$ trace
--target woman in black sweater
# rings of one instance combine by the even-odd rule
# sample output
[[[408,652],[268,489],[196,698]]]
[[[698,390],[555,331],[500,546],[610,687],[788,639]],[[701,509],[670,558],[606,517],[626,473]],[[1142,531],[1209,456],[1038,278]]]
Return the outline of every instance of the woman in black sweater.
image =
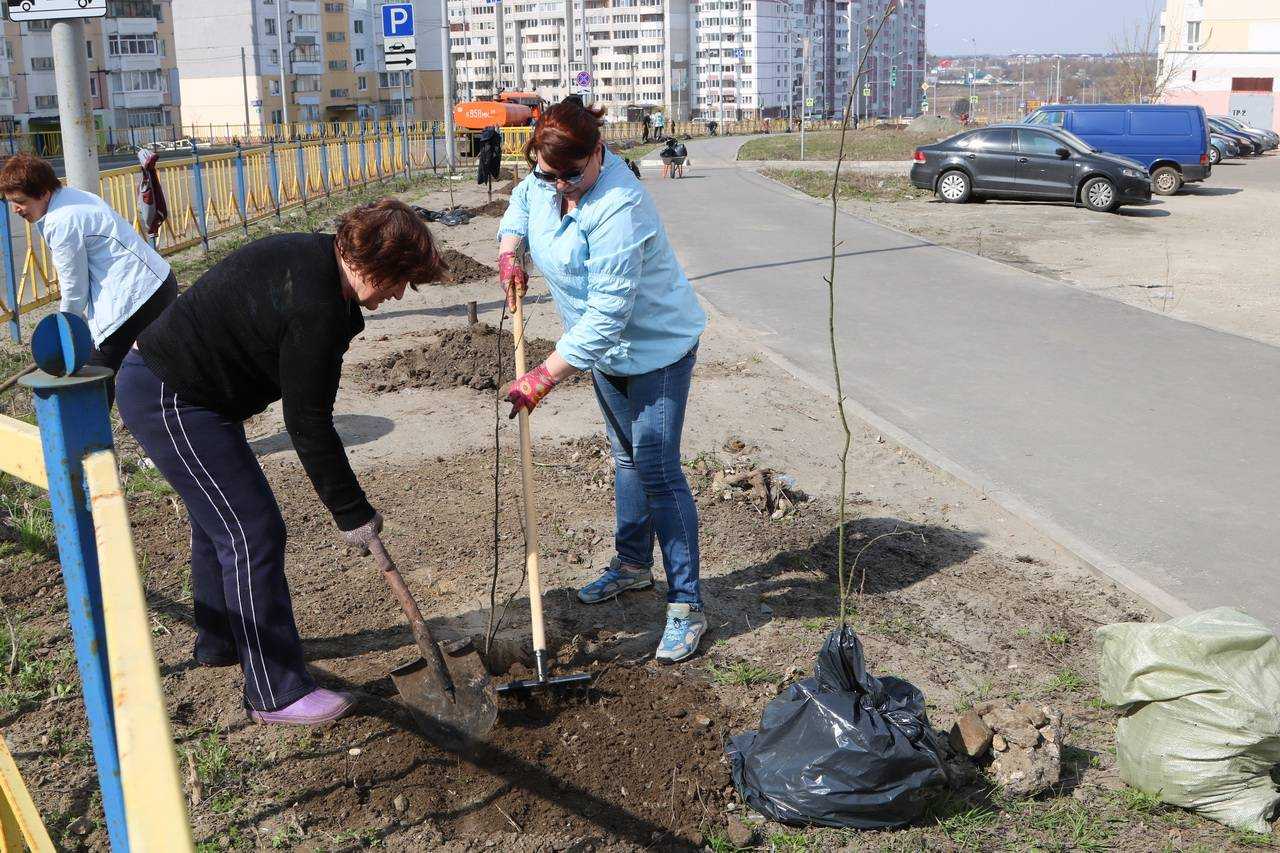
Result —
[[[383,523],[357,483],[332,420],[344,353],[364,327],[361,307],[374,311],[386,299],[400,299],[409,284],[438,281],[447,271],[422,220],[400,201],[384,199],[352,211],[340,219],[336,234],[281,234],[247,244],[210,269],[143,333],[118,374],[118,405],[124,422],[186,504],[192,527],[192,583],[197,634],[194,655],[205,666],[241,665],[245,676],[245,699],[251,718],[262,723],[311,725],[337,719],[350,710],[351,696],[317,687],[306,669],[284,572],[286,531],[280,510],[245,435],[242,422],[280,399],[286,427],[304,468],[347,543],[366,552]]]

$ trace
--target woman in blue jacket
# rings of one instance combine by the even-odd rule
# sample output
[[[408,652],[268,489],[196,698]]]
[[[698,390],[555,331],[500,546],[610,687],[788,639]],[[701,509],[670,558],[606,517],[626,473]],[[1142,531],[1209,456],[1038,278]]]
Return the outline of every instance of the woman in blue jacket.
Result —
[[[579,590],[580,601],[589,604],[610,600],[624,592],[652,587],[653,540],[660,544],[668,586],[667,620],[655,657],[670,664],[693,655],[707,626],[700,589],[697,509],[681,466],[680,443],[692,372],[706,317],[669,243],[653,203],[622,159],[606,150],[600,132],[603,112],[570,99],[547,110],[525,149],[532,173],[516,187],[499,230],[499,277],[509,303],[528,286],[522,257],[525,246],[546,279],[566,330],[548,359],[514,382],[507,396],[514,409],[530,411],[560,382],[580,371],[590,371],[616,464],[616,556],[598,579]]]

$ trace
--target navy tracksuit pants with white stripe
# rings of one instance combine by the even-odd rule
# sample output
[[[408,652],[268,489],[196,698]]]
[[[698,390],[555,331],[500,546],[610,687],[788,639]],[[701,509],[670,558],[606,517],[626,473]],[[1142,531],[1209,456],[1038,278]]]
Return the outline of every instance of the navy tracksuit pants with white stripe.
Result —
[[[284,570],[286,531],[279,507],[244,433],[242,424],[179,399],[133,350],[127,355],[117,378],[117,401],[122,420],[184,502],[191,522],[191,572],[197,634],[195,655],[202,664],[222,664],[239,660],[244,674],[246,703],[259,711],[279,710],[305,695],[316,687],[306,670]]]

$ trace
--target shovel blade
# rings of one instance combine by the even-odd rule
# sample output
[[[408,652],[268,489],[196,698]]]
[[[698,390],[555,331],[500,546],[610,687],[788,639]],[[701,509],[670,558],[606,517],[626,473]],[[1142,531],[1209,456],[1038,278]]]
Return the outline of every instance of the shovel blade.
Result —
[[[454,653],[445,652],[444,659],[454,686],[452,698],[433,666],[421,657],[393,671],[391,677],[401,697],[425,735],[434,740],[459,743],[482,738],[493,728],[497,715],[494,689],[488,672],[476,651],[468,645],[465,651]]]

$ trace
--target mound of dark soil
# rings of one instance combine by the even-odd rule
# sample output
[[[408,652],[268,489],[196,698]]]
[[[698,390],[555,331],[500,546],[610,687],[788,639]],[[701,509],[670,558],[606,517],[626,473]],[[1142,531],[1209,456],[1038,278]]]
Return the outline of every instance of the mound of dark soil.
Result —
[[[460,284],[486,280],[496,280],[497,270],[475,260],[469,256],[448,247],[443,247],[439,252],[449,267],[451,279],[450,284]]]
[[[500,719],[484,743],[455,750],[443,749],[422,738],[390,702],[378,716],[396,715],[396,726],[374,725],[366,736],[347,731],[349,741],[362,743],[361,754],[354,761],[345,750],[322,751],[294,762],[292,769],[301,778],[349,781],[324,787],[309,803],[310,816],[322,824],[343,825],[345,815],[377,813],[395,816],[397,791],[406,816],[430,816],[440,842],[522,833],[524,837],[588,838],[595,834],[643,848],[656,844],[659,849],[696,849],[704,828],[723,808],[729,772],[721,760],[728,731],[728,715],[704,683],[648,668],[604,666],[587,694],[534,695],[523,699],[500,699]]]
[[[369,389],[376,392],[390,392],[408,388],[440,388],[467,387],[477,390],[492,390],[514,378],[514,353],[512,333],[504,330],[501,337],[502,376],[497,376],[497,350],[499,339],[496,327],[480,323],[470,327],[444,330],[424,341],[421,345],[359,365],[356,370],[357,377]],[[543,339],[529,339],[526,343],[526,356],[530,367],[539,363],[551,353],[555,344]]]
[[[508,207],[508,200],[503,198],[497,198],[479,207],[466,208],[466,212],[474,217],[479,216],[485,216],[497,218],[504,215]]]

